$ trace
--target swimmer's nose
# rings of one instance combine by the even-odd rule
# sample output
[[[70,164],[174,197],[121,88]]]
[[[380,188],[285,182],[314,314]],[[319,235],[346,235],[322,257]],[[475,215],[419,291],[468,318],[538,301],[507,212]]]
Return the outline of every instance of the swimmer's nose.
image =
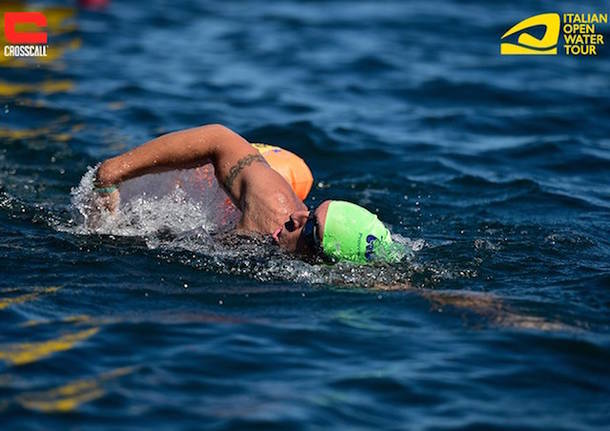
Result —
[[[272,237],[277,244],[279,244],[279,235],[282,229],[281,227],[280,227],[273,232]]]

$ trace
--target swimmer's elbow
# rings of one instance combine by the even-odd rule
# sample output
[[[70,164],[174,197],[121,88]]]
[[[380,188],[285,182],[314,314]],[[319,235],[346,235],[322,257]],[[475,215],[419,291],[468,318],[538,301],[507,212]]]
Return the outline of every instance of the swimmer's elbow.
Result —
[[[207,124],[209,125],[201,126],[206,136],[210,136],[213,148],[213,154],[217,157],[236,153],[240,150],[252,150],[247,140],[231,129],[219,123]]]
[[[201,127],[202,130],[207,134],[220,138],[225,138],[229,136],[233,136],[237,134],[227,127],[221,124],[217,123],[208,124]]]
[[[208,124],[201,126],[201,128],[207,131],[217,133],[225,133],[230,130],[229,128],[219,123],[210,123],[212,124]]]

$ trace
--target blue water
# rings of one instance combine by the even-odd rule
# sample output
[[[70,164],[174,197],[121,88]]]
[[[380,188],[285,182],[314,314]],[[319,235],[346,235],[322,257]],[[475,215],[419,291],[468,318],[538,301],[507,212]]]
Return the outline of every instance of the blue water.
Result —
[[[598,57],[500,57],[499,37],[518,20],[547,11],[608,12],[608,2],[361,1],[245,1],[223,2],[121,0],[98,12],[73,9],[72,3],[41,3],[52,22],[48,41],[56,56],[45,62],[0,62],[0,381],[0,422],[3,430],[230,429],[607,430],[610,417],[610,46],[600,46]],[[143,203],[105,232],[87,232],[75,206],[75,192],[89,166],[167,131],[213,122],[224,123],[250,140],[280,145],[305,158],[316,181],[307,203],[312,206],[328,198],[351,200],[377,212],[409,253],[400,265],[364,267],[311,265],[284,255],[268,243],[215,243],[204,228],[211,216],[204,206],[181,203],[153,206]],[[610,26],[600,27],[609,40]]]

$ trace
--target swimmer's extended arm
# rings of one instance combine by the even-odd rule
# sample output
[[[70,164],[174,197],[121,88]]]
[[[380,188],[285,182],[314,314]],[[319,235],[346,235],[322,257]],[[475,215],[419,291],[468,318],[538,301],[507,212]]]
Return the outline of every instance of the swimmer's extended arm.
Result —
[[[129,179],[152,173],[158,173],[172,170],[193,168],[212,162],[214,166],[216,175],[219,181],[231,195],[235,201],[239,201],[241,194],[241,182],[236,180],[244,168],[254,163],[261,162],[265,163],[263,158],[258,151],[254,148],[242,137],[224,126],[213,124],[167,134],[154,139],[134,149],[105,161],[100,166],[96,175],[96,186],[101,187],[106,187],[113,184],[118,184]]]

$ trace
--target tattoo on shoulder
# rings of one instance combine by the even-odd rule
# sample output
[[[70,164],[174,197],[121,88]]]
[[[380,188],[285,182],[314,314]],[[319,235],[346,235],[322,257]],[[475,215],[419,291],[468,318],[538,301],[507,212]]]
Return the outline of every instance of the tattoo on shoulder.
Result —
[[[235,165],[231,167],[227,176],[225,180],[225,187],[230,190],[235,180],[241,171],[246,167],[250,165],[255,162],[259,162],[266,163],[266,161],[261,154],[250,154],[238,160],[238,161]]]

